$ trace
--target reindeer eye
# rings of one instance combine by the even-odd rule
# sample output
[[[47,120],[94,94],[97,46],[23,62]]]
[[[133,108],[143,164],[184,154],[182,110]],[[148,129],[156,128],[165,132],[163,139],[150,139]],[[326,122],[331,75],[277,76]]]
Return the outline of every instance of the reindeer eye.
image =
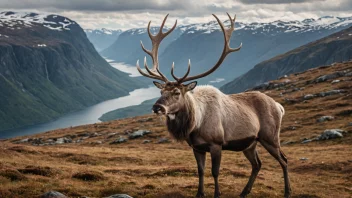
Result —
[[[180,95],[180,92],[174,92],[175,95]]]

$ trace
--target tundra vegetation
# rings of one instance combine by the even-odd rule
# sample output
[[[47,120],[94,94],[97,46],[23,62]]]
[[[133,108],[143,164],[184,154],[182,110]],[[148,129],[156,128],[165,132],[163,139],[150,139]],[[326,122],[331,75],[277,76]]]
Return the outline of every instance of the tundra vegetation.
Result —
[[[163,121],[159,116],[147,115],[113,121],[62,129],[34,135],[2,140],[0,144],[0,197],[35,197],[51,190],[57,191],[71,197],[103,197],[118,193],[128,194],[134,197],[193,197],[197,192],[198,182],[196,160],[187,143],[176,142],[169,135]],[[312,69],[305,72],[290,75],[257,87],[256,89],[268,95],[283,105],[286,111],[282,124],[280,139],[282,148],[288,157],[291,186],[293,190],[292,197],[352,197],[352,146],[352,125],[351,121],[352,93],[351,80],[352,62],[344,62]],[[235,197],[240,194],[251,173],[251,166],[242,153],[223,151],[219,179],[222,194],[221,197]],[[284,184],[279,164],[259,144],[257,148],[262,162],[262,167],[248,197],[282,197],[284,190]],[[209,197],[213,196],[214,184],[210,169],[211,161],[209,156],[205,164],[205,194]],[[337,136],[333,139],[316,138],[329,129],[339,129],[343,137]],[[345,90],[341,92],[334,92],[330,95],[321,94],[332,90]],[[318,120],[324,116],[332,116],[333,119]],[[139,130],[140,137],[129,136]],[[125,140],[120,143],[110,144],[121,138]],[[315,96],[307,100],[303,97],[309,94]],[[331,75],[343,71],[345,75]]]

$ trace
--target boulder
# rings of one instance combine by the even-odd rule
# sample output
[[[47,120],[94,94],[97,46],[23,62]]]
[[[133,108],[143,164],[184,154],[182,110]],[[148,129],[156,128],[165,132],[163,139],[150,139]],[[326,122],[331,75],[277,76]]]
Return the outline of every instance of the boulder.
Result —
[[[119,137],[119,138],[110,143],[111,144],[118,144],[122,143],[127,142],[127,139],[123,137]]]
[[[315,97],[313,94],[308,94],[304,96],[303,99],[305,100],[309,100]]]
[[[61,137],[63,138],[58,138],[55,143],[57,144],[72,143],[72,139],[67,137]]]
[[[140,130],[136,131],[132,133],[131,133],[127,136],[129,136],[129,139],[135,139],[141,137],[142,137],[147,134],[151,133],[150,131],[146,130]]]
[[[335,84],[340,82],[340,80],[334,80],[330,83]]]
[[[327,129],[329,130],[325,130],[318,138],[320,140],[326,140],[330,139],[341,138],[343,137],[342,133],[346,132],[340,129]]]
[[[47,192],[41,195],[40,198],[66,198],[68,197],[63,194],[59,192],[55,191],[50,191],[48,192]]]
[[[151,142],[151,140],[150,140],[143,140],[143,142],[141,143],[146,144]]]
[[[325,92],[320,92],[318,95],[318,96],[323,97],[327,96],[334,95],[347,92],[346,90],[333,90]]]
[[[323,116],[319,118],[318,117],[317,122],[321,122],[330,121],[334,119],[334,117],[332,116]]]
[[[168,143],[171,141],[167,138],[163,137],[159,139],[157,143],[159,144],[164,143]]]

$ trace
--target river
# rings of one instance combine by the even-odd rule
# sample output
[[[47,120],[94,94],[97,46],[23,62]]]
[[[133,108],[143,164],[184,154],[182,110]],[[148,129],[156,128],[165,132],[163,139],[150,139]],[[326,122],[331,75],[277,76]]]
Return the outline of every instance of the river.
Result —
[[[154,98],[160,95],[160,90],[153,86],[147,88],[136,89],[128,94],[130,95],[105,101],[95,105],[86,108],[80,111],[75,112],[67,114],[61,117],[54,121],[42,124],[39,124],[0,132],[0,138],[9,138],[19,136],[35,134],[61,128],[65,128],[75,126],[87,124],[91,124],[101,122],[97,119],[105,113],[117,109],[140,104],[144,101]],[[107,60],[113,67],[127,73],[132,77],[138,76],[135,67],[119,63],[112,63],[111,60]]]

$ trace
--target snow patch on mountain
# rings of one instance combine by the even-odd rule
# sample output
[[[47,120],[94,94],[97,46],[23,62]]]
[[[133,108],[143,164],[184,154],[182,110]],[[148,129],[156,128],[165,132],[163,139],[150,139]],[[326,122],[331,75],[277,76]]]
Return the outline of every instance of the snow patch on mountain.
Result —
[[[43,27],[50,28],[48,29],[59,31],[70,30],[70,25],[75,24],[77,24],[75,22],[67,18],[61,16],[55,15],[38,14],[34,13],[22,12],[14,12],[9,11],[5,12],[0,12],[0,26],[14,30],[17,29],[22,29],[20,28],[24,26],[27,27],[31,27],[34,25],[43,25]]]
[[[320,30],[321,29],[334,29],[340,27],[345,27],[352,25],[352,17],[340,17],[327,16],[316,19],[306,19],[302,21],[282,21],[280,20],[272,22],[266,23],[260,23],[256,22],[250,23],[235,22],[235,30],[248,30],[253,31],[252,34],[269,34],[274,35],[278,33],[288,33],[293,32],[297,33]],[[184,25],[177,27],[181,33],[190,34],[194,34],[195,32],[199,32],[203,34],[209,34],[215,31],[220,31],[220,26],[216,21],[212,21],[207,23],[200,23],[196,24]],[[147,28],[136,28],[125,31],[131,35],[138,34],[143,34],[147,32]],[[151,27],[151,31],[154,35],[159,31],[159,27]],[[227,28],[230,24],[230,21],[228,20],[223,23]],[[164,27],[163,31],[167,31],[170,28]]]

